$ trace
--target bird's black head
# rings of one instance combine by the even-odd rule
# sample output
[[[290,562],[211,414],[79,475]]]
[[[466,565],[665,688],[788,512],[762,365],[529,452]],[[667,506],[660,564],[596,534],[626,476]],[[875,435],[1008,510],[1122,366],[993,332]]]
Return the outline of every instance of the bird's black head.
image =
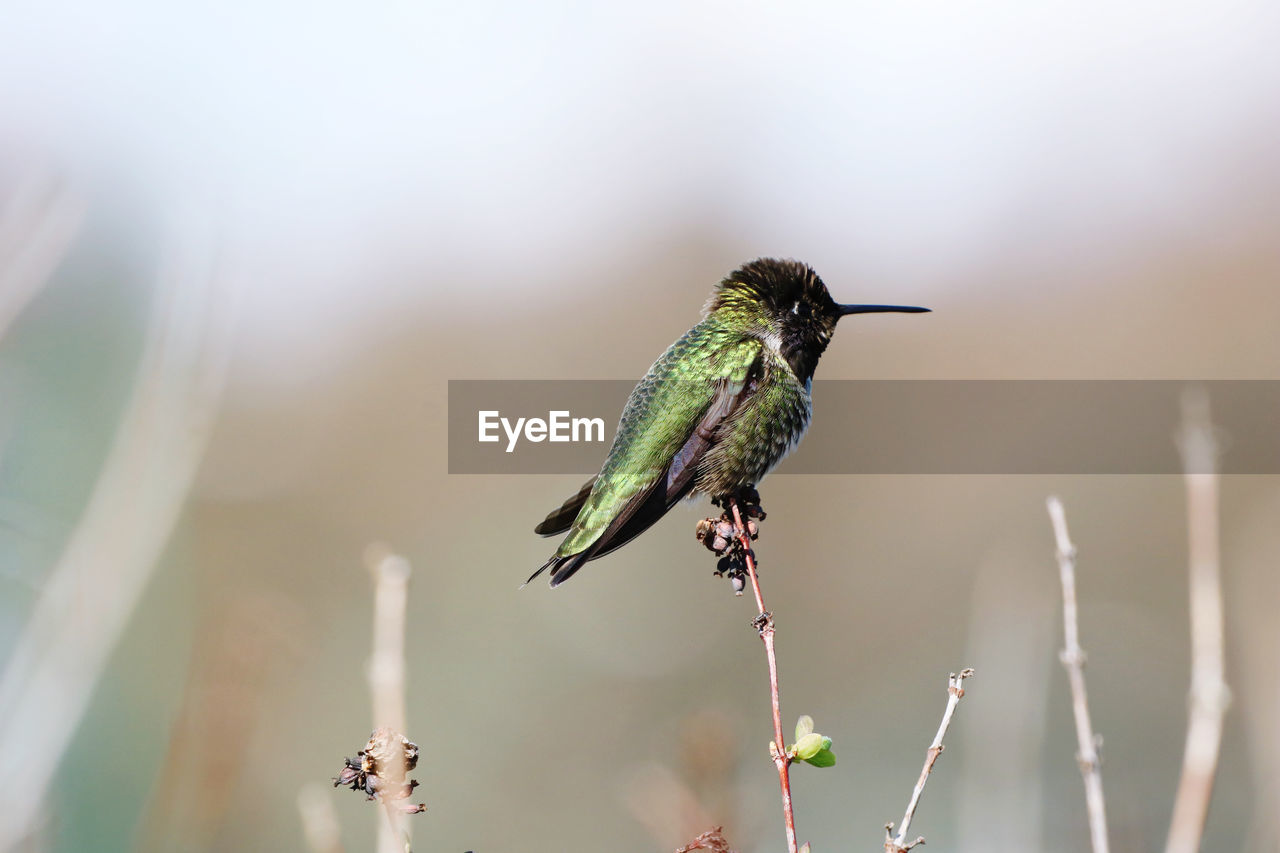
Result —
[[[849,314],[884,312],[926,312],[930,309],[907,306],[873,305],[846,305],[834,302],[821,278],[811,267],[799,261],[767,258],[749,262],[733,272],[720,283],[706,306],[706,313],[717,312],[731,323],[740,323],[762,335],[766,342],[775,345],[801,381],[811,380],[818,361],[828,344],[840,318]]]

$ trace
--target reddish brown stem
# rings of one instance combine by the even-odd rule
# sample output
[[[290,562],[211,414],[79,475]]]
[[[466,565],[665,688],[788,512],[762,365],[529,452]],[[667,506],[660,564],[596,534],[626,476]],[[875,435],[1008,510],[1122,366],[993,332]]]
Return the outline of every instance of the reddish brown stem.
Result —
[[[771,614],[766,610],[751,549],[751,540],[744,523],[736,500],[731,499],[729,503],[735,526],[735,533],[744,551],[745,561],[759,613],[757,622],[759,632],[765,647],[769,671],[774,737],[773,759],[779,775],[786,833],[789,853],[798,853],[798,847],[789,777],[789,766],[791,759],[787,752],[781,721],[777,667],[774,643],[774,626]]]

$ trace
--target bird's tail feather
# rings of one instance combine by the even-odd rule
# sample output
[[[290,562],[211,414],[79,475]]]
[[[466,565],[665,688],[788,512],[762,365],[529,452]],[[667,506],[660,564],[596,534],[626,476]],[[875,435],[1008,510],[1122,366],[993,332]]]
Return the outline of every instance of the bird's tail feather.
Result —
[[[522,586],[526,585],[550,568],[551,572],[550,586],[554,588],[569,578],[589,559],[590,550],[577,554],[565,556],[554,556],[534,572],[530,576]]]
[[[592,476],[575,495],[569,498],[558,508],[550,513],[535,529],[535,533],[544,536],[553,536],[567,531],[572,525],[589,497],[597,478]]]

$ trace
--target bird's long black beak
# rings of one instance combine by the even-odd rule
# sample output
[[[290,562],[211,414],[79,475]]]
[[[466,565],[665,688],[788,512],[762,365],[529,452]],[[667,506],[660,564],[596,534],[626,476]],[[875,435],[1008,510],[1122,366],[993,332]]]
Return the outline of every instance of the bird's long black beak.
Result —
[[[909,306],[853,304],[840,304],[838,307],[840,316],[855,314],[891,312],[912,313],[928,313],[931,309],[921,307]]]

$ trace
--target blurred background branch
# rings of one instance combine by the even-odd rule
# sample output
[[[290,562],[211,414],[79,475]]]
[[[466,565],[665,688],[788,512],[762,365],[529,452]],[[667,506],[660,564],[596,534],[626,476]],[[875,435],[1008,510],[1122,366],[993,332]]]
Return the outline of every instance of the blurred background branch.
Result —
[[[1063,505],[1057,497],[1050,497],[1046,502],[1055,537],[1057,558],[1063,595],[1064,645],[1060,658],[1068,674],[1078,743],[1077,759],[1083,778],[1093,853],[1108,853],[1109,847],[1105,806],[1098,750],[1101,738],[1094,733],[1089,712],[1084,672],[1086,656],[1079,643],[1078,610],[1075,579],[1076,549],[1070,540]]]
[[[1225,681],[1224,617],[1221,585],[1217,465],[1219,450],[1210,415],[1208,395],[1200,388],[1191,388],[1184,394],[1179,446],[1184,463],[1188,526],[1192,668],[1188,724],[1181,777],[1179,781],[1165,849],[1166,853],[1196,853],[1200,848],[1213,791],[1222,737],[1223,719],[1231,696]]]
[[[341,831],[334,802],[332,786],[312,783],[299,790],[297,804],[307,846],[311,853],[345,853],[341,840]]]
[[[86,203],[41,170],[24,178],[0,211],[0,340],[4,337],[12,323],[50,279],[55,269],[64,258],[79,230],[85,215]]]
[[[368,675],[372,696],[373,725],[376,732],[385,729],[402,734],[406,732],[405,679],[405,629],[408,583],[411,571],[408,561],[381,544],[373,544],[366,551],[365,559],[374,581],[373,651],[368,663]],[[378,823],[377,850],[381,853],[409,853],[412,844],[409,823],[388,800],[381,803],[386,820]],[[408,770],[403,749],[389,751],[392,765],[387,776],[394,780],[406,780]]]
[[[105,664],[147,581],[182,509],[216,411],[230,349],[231,318],[224,289],[218,287],[208,245],[187,232],[178,241],[153,290],[154,307],[131,398],[90,500],[58,561],[46,579],[0,679],[0,754],[40,757],[24,762],[23,784],[0,787],[0,850],[14,849],[37,829],[51,784]],[[68,218],[55,229],[65,241]]]

